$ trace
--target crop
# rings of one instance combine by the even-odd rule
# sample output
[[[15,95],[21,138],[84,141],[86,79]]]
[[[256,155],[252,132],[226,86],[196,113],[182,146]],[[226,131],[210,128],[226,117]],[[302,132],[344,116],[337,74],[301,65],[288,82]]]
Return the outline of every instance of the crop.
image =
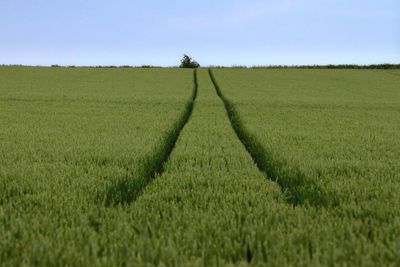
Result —
[[[119,202],[130,202],[136,195],[126,195],[124,191],[115,191],[122,183],[137,184],[136,188],[127,188],[128,192],[138,193],[158,169],[175,134],[176,129],[187,114],[193,91],[193,71],[125,69],[80,69],[5,67],[0,69],[0,141],[0,262],[4,265],[18,265],[24,263],[30,265],[80,264],[81,251],[89,249],[91,243],[87,240],[96,224],[91,218],[108,204],[113,205]]]
[[[392,75],[394,71],[326,70],[215,70],[216,84],[220,89],[231,116],[231,121],[238,134],[258,165],[271,179],[279,184],[288,202],[304,210],[304,217],[312,206],[324,206],[318,210],[322,215],[325,211],[337,226],[331,228],[320,222],[313,224],[324,231],[328,239],[336,235],[346,236],[351,235],[354,239],[342,240],[331,253],[337,253],[345,247],[350,254],[346,256],[344,262],[363,265],[368,263],[382,265],[398,262],[399,256],[395,248],[398,244],[400,212],[392,208],[400,203],[399,192],[400,124],[400,96],[398,88],[399,78]],[[346,232],[339,233],[346,227]]]
[[[400,264],[400,213],[396,208],[399,202],[400,114],[397,70],[221,69],[206,70],[111,68],[50,68],[0,67],[0,261],[2,266],[319,266],[396,266]]]

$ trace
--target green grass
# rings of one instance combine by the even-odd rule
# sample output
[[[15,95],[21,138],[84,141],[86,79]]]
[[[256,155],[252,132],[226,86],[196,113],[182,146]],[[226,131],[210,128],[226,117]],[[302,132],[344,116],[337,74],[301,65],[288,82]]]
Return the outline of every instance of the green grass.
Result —
[[[400,138],[400,95],[398,70],[214,69],[211,74],[203,68],[197,71],[170,69],[0,67],[0,261],[3,266],[400,266],[400,213],[396,208],[400,202]]]

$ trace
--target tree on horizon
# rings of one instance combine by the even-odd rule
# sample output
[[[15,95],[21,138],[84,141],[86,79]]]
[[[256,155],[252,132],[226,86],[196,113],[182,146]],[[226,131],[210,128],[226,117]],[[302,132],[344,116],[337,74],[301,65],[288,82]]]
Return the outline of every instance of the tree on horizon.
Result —
[[[200,66],[200,64],[196,61],[191,58],[191,57],[186,54],[184,54],[182,59],[181,60],[180,68],[199,68]]]

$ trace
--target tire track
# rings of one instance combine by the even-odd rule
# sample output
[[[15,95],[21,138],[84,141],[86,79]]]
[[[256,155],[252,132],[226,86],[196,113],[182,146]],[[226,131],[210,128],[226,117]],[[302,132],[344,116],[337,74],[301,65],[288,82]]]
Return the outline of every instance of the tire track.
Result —
[[[195,69],[193,73],[193,83],[194,87],[192,96],[189,102],[187,103],[183,113],[177,122],[175,122],[173,127],[168,131],[163,140],[162,144],[159,145],[154,153],[148,157],[142,159],[142,165],[138,173],[133,171],[130,166],[125,166],[127,173],[122,177],[118,178],[116,182],[106,188],[106,195],[102,194],[99,197],[101,202],[107,206],[124,205],[129,204],[137,199],[145,187],[157,176],[163,174],[163,165],[168,159],[173,149],[182,130],[188,121],[192,113],[194,102],[197,96],[198,87],[197,74],[197,69]]]
[[[338,200],[335,196],[326,192],[314,181],[306,177],[307,176],[298,169],[293,166],[289,167],[286,161],[275,159],[267,149],[258,141],[256,137],[246,130],[241,121],[240,117],[233,104],[223,95],[211,69],[209,69],[209,74],[215,88],[217,94],[223,102],[231,124],[237,136],[253,159],[257,166],[265,175],[269,179],[275,182],[280,186],[281,190],[286,197],[288,203],[295,206],[300,205],[309,205],[319,207],[331,207],[339,205]]]

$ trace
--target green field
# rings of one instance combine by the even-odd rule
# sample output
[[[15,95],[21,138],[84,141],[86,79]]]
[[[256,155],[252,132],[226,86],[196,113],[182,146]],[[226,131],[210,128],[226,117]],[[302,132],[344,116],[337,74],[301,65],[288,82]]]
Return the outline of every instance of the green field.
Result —
[[[400,266],[400,78],[398,70],[257,69],[205,69],[191,70],[173,69],[0,67],[0,266]]]

